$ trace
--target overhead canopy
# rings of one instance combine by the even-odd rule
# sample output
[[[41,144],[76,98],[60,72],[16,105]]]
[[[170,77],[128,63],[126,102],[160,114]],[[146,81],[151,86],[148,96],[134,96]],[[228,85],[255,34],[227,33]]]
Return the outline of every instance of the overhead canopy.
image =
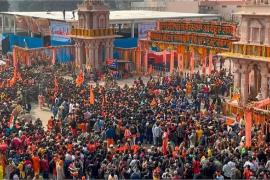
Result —
[[[215,14],[207,14],[191,13],[171,12],[157,11],[135,10],[124,10],[122,11],[110,11],[110,24],[133,22],[138,23],[148,21],[154,21],[164,19],[170,19],[191,18],[206,18],[219,19],[221,15]],[[62,11],[56,11],[50,12],[42,11],[40,12],[1,12],[0,14],[14,15],[21,16],[27,16],[36,18],[40,18],[52,20],[63,21],[76,21],[78,20],[77,11],[75,14],[75,18],[73,18],[73,16],[72,11],[66,11],[65,16],[65,20],[64,20]]]

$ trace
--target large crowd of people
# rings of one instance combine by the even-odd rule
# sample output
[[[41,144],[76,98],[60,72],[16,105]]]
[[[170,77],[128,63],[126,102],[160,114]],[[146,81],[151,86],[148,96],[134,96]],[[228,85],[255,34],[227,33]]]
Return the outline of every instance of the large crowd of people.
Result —
[[[224,103],[232,85],[232,75],[227,75],[225,71],[215,72],[207,76],[196,74],[192,76],[188,75],[182,76],[150,78],[146,83],[139,78],[130,86],[121,87],[116,84],[105,87],[98,85],[93,89],[94,103],[89,102],[91,88],[86,80],[79,88],[75,83],[75,79],[67,78],[69,70],[58,67],[34,67],[20,70],[23,79],[11,87],[0,86],[1,93],[0,100],[0,127],[1,133],[0,152],[0,179],[85,179],[107,179],[111,180],[124,179],[254,179],[269,179],[270,161],[269,135],[263,137],[263,141],[258,142],[257,136],[261,133],[260,128],[253,127],[253,140],[251,148],[245,148],[245,124],[242,117],[231,126],[228,126],[222,114]],[[31,103],[36,102],[39,95],[44,96],[46,105],[50,108],[52,115],[47,124],[42,123],[40,119],[32,119],[28,114],[31,110]],[[13,73],[13,68],[1,72],[0,77],[1,82],[11,77]]]

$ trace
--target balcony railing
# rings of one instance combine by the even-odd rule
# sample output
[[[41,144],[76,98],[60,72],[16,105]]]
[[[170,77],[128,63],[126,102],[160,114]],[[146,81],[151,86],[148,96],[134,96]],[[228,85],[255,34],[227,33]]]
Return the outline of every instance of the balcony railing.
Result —
[[[270,46],[259,45],[249,44],[234,43],[232,47],[231,52],[234,53],[240,54],[248,56],[253,56],[269,58],[270,56]]]
[[[71,30],[71,35],[76,36],[94,37],[103,36],[112,36],[116,34],[115,31],[116,30],[112,28],[102,29],[83,29],[75,28]]]

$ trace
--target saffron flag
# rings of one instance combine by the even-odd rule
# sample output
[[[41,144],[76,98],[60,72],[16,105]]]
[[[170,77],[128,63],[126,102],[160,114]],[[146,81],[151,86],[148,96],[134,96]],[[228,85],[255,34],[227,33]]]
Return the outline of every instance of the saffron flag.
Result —
[[[82,72],[81,70],[76,79],[76,86],[79,87],[83,84],[84,80],[83,70]]]
[[[90,87],[90,94],[89,101],[91,105],[94,105],[94,100],[95,102],[94,97],[94,93],[92,85]]]

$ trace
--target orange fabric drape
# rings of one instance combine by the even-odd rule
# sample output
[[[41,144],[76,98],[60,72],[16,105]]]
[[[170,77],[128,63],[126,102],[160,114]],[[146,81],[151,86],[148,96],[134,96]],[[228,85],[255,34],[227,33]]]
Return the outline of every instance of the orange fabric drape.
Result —
[[[95,101],[94,97],[94,93],[92,85],[90,87],[90,94],[89,101],[91,105],[94,105],[94,101]]]
[[[17,50],[14,46],[13,49],[13,65],[16,69],[18,63],[17,58]]]
[[[206,74],[206,58],[208,57],[203,57],[202,61],[203,59],[203,63],[202,68],[203,74]]]
[[[250,147],[251,145],[251,136],[252,120],[252,112],[250,111],[246,111],[245,114],[245,122],[246,120],[245,125],[245,139],[246,137],[245,141],[245,145],[246,147]]]
[[[182,68],[181,59],[181,54],[179,53],[177,54],[178,66],[179,72],[182,72]]]
[[[166,64],[167,58],[167,53],[165,49],[163,52],[163,60],[164,64]]]
[[[135,52],[137,53],[136,58],[136,71],[139,72],[141,71],[141,51],[139,47],[138,50]]]
[[[194,74],[194,68],[195,64],[194,55],[194,50],[191,51],[190,62],[190,73],[193,74]]]

